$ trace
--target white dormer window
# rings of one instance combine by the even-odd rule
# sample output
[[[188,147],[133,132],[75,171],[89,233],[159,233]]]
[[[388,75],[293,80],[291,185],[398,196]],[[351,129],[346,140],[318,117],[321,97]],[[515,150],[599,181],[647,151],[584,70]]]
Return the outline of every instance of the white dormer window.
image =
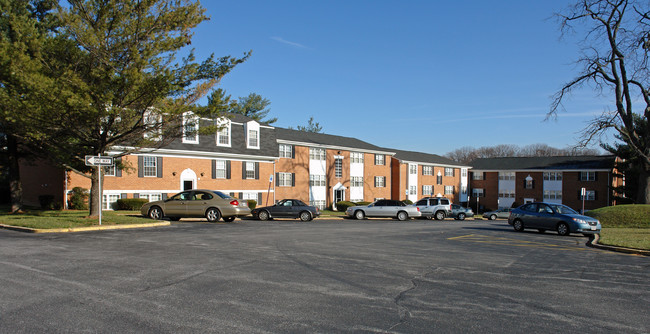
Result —
[[[162,140],[162,115],[151,108],[150,108],[143,112],[143,120],[144,132],[143,136],[145,139],[158,141]]]
[[[182,142],[186,143],[199,144],[199,118],[191,112],[187,112],[183,114],[183,133]]]
[[[251,122],[246,123],[246,136],[247,148],[252,149],[260,149],[260,128],[259,123],[253,121],[249,121]]]
[[[231,147],[231,123],[229,119],[225,118],[219,118],[217,122],[218,129],[216,135],[216,145],[218,146]]]

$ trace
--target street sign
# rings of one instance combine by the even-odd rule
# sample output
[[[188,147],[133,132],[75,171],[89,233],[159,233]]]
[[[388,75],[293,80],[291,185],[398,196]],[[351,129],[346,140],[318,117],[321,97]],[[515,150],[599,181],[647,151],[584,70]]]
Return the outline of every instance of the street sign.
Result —
[[[97,156],[90,155],[86,155],[85,158],[85,164],[88,166],[111,166],[114,164],[113,157]]]

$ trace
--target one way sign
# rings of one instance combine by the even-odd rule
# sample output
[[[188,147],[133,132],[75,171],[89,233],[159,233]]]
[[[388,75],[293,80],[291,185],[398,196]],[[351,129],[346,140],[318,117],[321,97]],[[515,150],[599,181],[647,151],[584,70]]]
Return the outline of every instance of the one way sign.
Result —
[[[114,164],[113,159],[113,157],[104,157],[100,156],[86,155],[85,158],[85,164],[88,166],[111,166]]]

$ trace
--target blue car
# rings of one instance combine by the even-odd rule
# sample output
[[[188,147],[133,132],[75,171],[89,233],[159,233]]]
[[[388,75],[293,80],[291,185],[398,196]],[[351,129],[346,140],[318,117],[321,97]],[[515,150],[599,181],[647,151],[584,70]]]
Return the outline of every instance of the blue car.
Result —
[[[474,213],[471,208],[466,208],[456,204],[451,204],[451,214],[448,216],[457,220],[463,220],[467,217],[473,217]]]
[[[547,230],[553,230],[562,236],[568,235],[571,233],[581,233],[584,235],[599,234],[601,229],[601,224],[597,219],[580,214],[566,205],[551,203],[536,202],[525,204],[512,210],[508,219],[508,223],[513,226],[515,231],[522,231],[525,229],[537,229],[541,234]]]

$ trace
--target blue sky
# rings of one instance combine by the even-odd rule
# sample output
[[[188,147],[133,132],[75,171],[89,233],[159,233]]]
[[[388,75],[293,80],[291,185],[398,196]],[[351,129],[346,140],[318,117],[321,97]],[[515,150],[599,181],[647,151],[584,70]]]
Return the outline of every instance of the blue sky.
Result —
[[[253,50],[252,58],[237,67],[222,80],[220,87],[235,98],[254,92],[270,100],[270,116],[280,119],[274,125],[282,127],[305,125],[311,115],[320,123],[325,133],[355,137],[379,146],[443,155],[462,146],[478,147],[505,144],[524,145],[542,143],[561,148],[576,144],[580,131],[592,117],[601,113],[609,102],[588,89],[575,92],[556,120],[545,121],[552,95],[580,71],[573,62],[578,58],[577,36],[561,39],[558,23],[550,16],[568,5],[568,1],[356,1],[266,1],[239,0],[223,2],[204,1],[203,5],[211,19],[197,27],[192,44],[200,61],[211,53],[218,57],[226,55],[241,56],[245,51]]]

